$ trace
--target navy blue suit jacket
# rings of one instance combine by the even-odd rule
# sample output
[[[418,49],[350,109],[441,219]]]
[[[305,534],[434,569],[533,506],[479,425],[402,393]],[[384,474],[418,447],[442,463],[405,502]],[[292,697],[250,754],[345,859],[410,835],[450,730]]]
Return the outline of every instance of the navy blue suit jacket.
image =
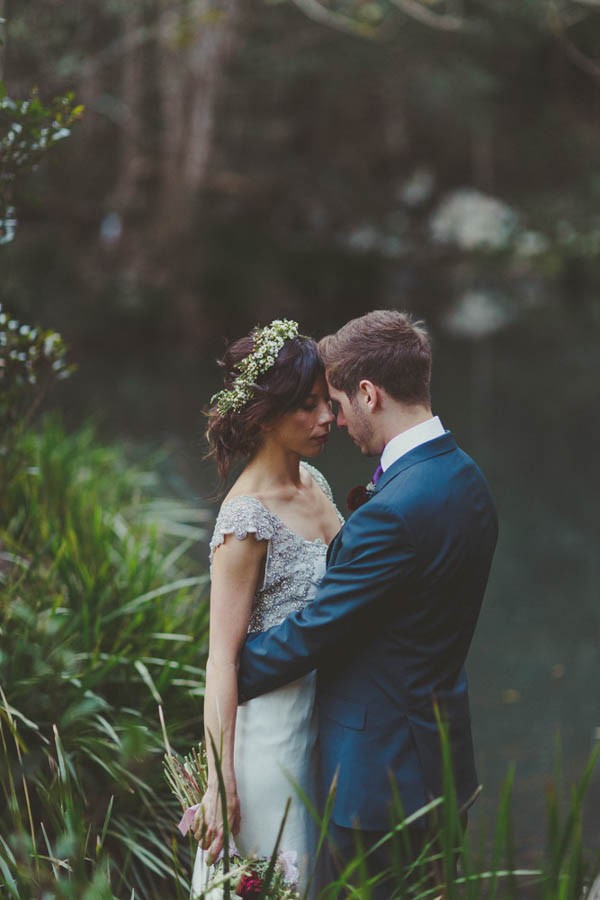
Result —
[[[396,782],[406,815],[440,794],[442,771],[439,734],[434,711],[435,702],[448,726],[459,802],[465,804],[477,789],[466,678],[464,665],[480,609],[497,538],[497,516],[487,484],[477,465],[459,448],[449,431],[402,456],[382,475],[372,498],[351,515],[331,545],[327,570],[313,602],[267,631],[249,636],[241,656],[239,687],[242,700],[270,691],[316,668],[323,790],[339,775],[332,820],[340,826],[376,830],[387,828],[390,820],[391,776]]]

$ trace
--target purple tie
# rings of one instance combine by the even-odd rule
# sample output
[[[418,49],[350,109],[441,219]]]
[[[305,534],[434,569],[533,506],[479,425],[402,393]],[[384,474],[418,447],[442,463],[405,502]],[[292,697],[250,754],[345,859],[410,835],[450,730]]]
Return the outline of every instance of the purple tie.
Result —
[[[378,464],[378,465],[372,477],[372,483],[376,485],[379,479],[383,473],[383,470],[381,464]]]

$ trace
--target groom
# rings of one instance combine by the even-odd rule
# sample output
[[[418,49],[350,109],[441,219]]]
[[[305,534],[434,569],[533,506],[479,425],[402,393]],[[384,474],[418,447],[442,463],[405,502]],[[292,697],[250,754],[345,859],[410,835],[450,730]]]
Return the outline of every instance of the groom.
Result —
[[[380,457],[371,498],[352,514],[330,546],[327,570],[313,602],[268,631],[248,637],[240,659],[239,686],[242,701],[274,689],[316,668],[323,790],[327,791],[337,772],[337,785],[329,836],[341,864],[353,857],[357,830],[363,846],[372,846],[390,827],[393,794],[399,795],[406,817],[440,795],[442,788],[442,758],[436,708],[448,730],[458,802],[465,810],[478,791],[471,733],[465,662],[485,590],[497,536],[497,517],[489,489],[480,471],[430,409],[431,350],[428,335],[418,322],[397,311],[375,311],[352,321],[320,342],[331,398],[338,407],[337,420],[365,456]],[[415,853],[420,843],[422,822],[410,830]]]

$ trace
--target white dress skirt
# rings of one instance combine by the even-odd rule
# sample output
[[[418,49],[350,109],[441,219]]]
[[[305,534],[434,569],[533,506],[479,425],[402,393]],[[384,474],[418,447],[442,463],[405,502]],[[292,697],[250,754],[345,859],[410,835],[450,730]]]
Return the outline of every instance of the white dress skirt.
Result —
[[[300,890],[306,889],[309,878],[313,874],[313,888],[318,888],[318,873],[311,871],[315,863],[317,828],[297,791],[296,786],[315,803],[317,780],[317,735],[314,702],[315,676],[313,672],[303,678],[267,694],[249,701],[238,709],[236,728],[235,768],[241,813],[241,828],[235,839],[235,845],[244,857],[270,857],[276,842],[288,797],[292,800],[280,844],[280,851],[294,851],[297,855]],[[192,896],[216,900],[222,896],[221,890],[206,891],[214,871],[206,864],[204,851],[199,850],[196,857],[192,885]]]

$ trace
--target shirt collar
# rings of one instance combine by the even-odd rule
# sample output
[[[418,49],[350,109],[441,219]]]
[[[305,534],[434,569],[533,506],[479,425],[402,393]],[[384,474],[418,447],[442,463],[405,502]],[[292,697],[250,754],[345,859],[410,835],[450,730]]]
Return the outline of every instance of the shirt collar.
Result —
[[[391,439],[385,447],[381,456],[381,466],[384,472],[403,455],[418,446],[445,434],[445,430],[438,416],[434,417],[410,428]]]

